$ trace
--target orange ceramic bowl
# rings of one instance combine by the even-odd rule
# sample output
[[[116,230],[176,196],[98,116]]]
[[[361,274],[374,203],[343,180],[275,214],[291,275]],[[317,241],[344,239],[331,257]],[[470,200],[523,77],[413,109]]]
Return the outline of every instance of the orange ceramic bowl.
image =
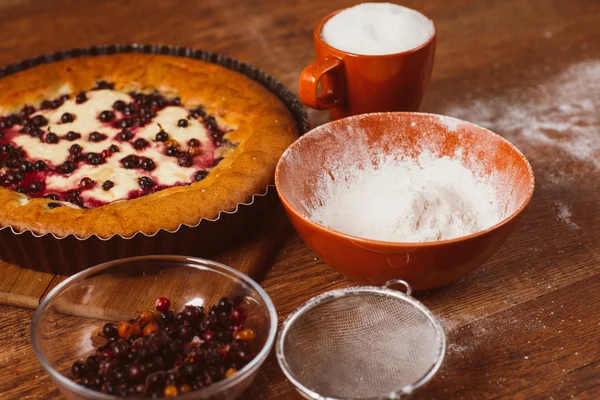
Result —
[[[523,154],[508,141],[488,130],[470,123],[452,118],[430,114],[407,112],[392,112],[357,115],[331,122],[310,131],[290,146],[280,159],[276,170],[275,181],[279,196],[293,225],[308,246],[326,263],[346,276],[362,284],[381,285],[392,279],[404,279],[416,290],[441,287],[464,277],[480,266],[496,252],[511,234],[534,192],[534,176],[531,166]],[[440,156],[459,157],[465,166],[478,175],[491,175],[490,183],[496,190],[505,218],[491,228],[460,238],[435,242],[407,243],[379,241],[361,238],[330,229],[310,219],[309,205],[323,201],[315,189],[318,177],[341,165],[358,165],[364,157],[381,151],[387,154],[415,157],[423,150],[428,150]]]

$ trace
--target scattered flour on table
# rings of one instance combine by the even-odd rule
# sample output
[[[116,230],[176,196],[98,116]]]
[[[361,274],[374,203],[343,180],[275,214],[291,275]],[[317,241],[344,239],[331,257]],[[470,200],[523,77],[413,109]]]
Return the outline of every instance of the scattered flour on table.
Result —
[[[570,208],[568,205],[560,201],[559,201],[554,204],[556,219],[563,224],[573,229],[580,229],[579,225],[572,220],[572,216]]]
[[[465,105],[448,107],[440,112],[454,117],[470,121],[490,129],[512,141],[530,157],[537,156],[537,163],[543,166],[535,171],[540,183],[554,186],[571,187],[580,181],[580,174],[596,173],[600,172],[600,60],[588,60],[573,64],[547,81],[534,86],[514,89],[494,98],[482,98]],[[573,219],[569,205],[556,200],[553,207],[555,219],[570,229],[578,229],[579,225]],[[574,162],[582,165],[576,169],[570,166]]]
[[[321,203],[312,205],[309,218],[338,231],[355,236],[376,240],[402,242],[422,242],[453,239],[464,236],[489,228],[502,220],[504,216],[497,199],[497,195],[492,185],[478,178],[457,159],[436,156],[425,149],[416,160],[408,157],[398,159],[381,155],[377,166],[370,164],[361,168],[339,168],[317,179],[316,192]]]
[[[548,81],[532,87],[515,89],[501,96],[494,98],[476,100],[468,105],[450,107],[441,111],[441,113],[472,122],[490,129],[512,141],[519,146],[526,144],[535,148],[552,147],[559,149],[572,159],[589,163],[600,170],[600,83],[600,60],[590,60],[573,64]]]

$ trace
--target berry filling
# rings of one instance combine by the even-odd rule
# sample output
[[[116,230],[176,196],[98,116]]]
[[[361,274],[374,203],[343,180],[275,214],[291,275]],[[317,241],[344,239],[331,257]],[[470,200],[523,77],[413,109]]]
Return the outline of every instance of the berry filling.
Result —
[[[247,316],[243,307],[235,306],[230,298],[225,297],[206,311],[203,307],[186,305],[181,312],[175,313],[171,308],[171,301],[161,296],[155,303],[156,311],[145,310],[135,319],[118,323],[106,323],[98,335],[103,342],[86,360],[80,360],[71,365],[71,373],[73,380],[89,389],[116,396],[173,397],[203,388],[232,376],[256,357],[254,342],[257,336],[253,330],[244,326]]]
[[[69,202],[78,207],[89,208],[101,206],[115,201],[132,199],[171,187],[189,184],[202,180],[220,160],[223,147],[233,145],[223,136],[232,129],[218,125],[217,121],[201,107],[185,108],[179,98],[168,98],[157,93],[118,92],[110,82],[99,81],[93,90],[42,101],[39,107],[25,105],[19,113],[0,116],[0,186],[33,197],[44,197],[53,200],[53,204]],[[58,207],[47,205],[50,209]]]

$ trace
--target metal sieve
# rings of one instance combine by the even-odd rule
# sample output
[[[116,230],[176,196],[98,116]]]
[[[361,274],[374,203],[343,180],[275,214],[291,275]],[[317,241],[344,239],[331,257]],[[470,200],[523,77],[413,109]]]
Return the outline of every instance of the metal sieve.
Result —
[[[305,398],[326,400],[343,399],[398,399],[409,394],[432,378],[442,363],[445,351],[445,334],[439,321],[423,304],[410,296],[412,288],[403,280],[391,280],[382,287],[354,287],[331,291],[314,297],[296,310],[285,320],[278,335],[276,346],[277,359],[285,375]],[[403,285],[406,293],[390,288],[395,285]]]

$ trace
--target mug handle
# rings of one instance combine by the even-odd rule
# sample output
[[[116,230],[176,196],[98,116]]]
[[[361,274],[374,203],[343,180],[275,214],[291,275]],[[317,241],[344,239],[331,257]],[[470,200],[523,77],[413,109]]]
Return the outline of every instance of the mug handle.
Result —
[[[342,104],[344,93],[343,61],[337,57],[327,56],[308,65],[302,72],[299,79],[299,95],[303,103],[310,107],[320,110],[326,110]],[[321,96],[318,95],[318,86],[321,81]]]

